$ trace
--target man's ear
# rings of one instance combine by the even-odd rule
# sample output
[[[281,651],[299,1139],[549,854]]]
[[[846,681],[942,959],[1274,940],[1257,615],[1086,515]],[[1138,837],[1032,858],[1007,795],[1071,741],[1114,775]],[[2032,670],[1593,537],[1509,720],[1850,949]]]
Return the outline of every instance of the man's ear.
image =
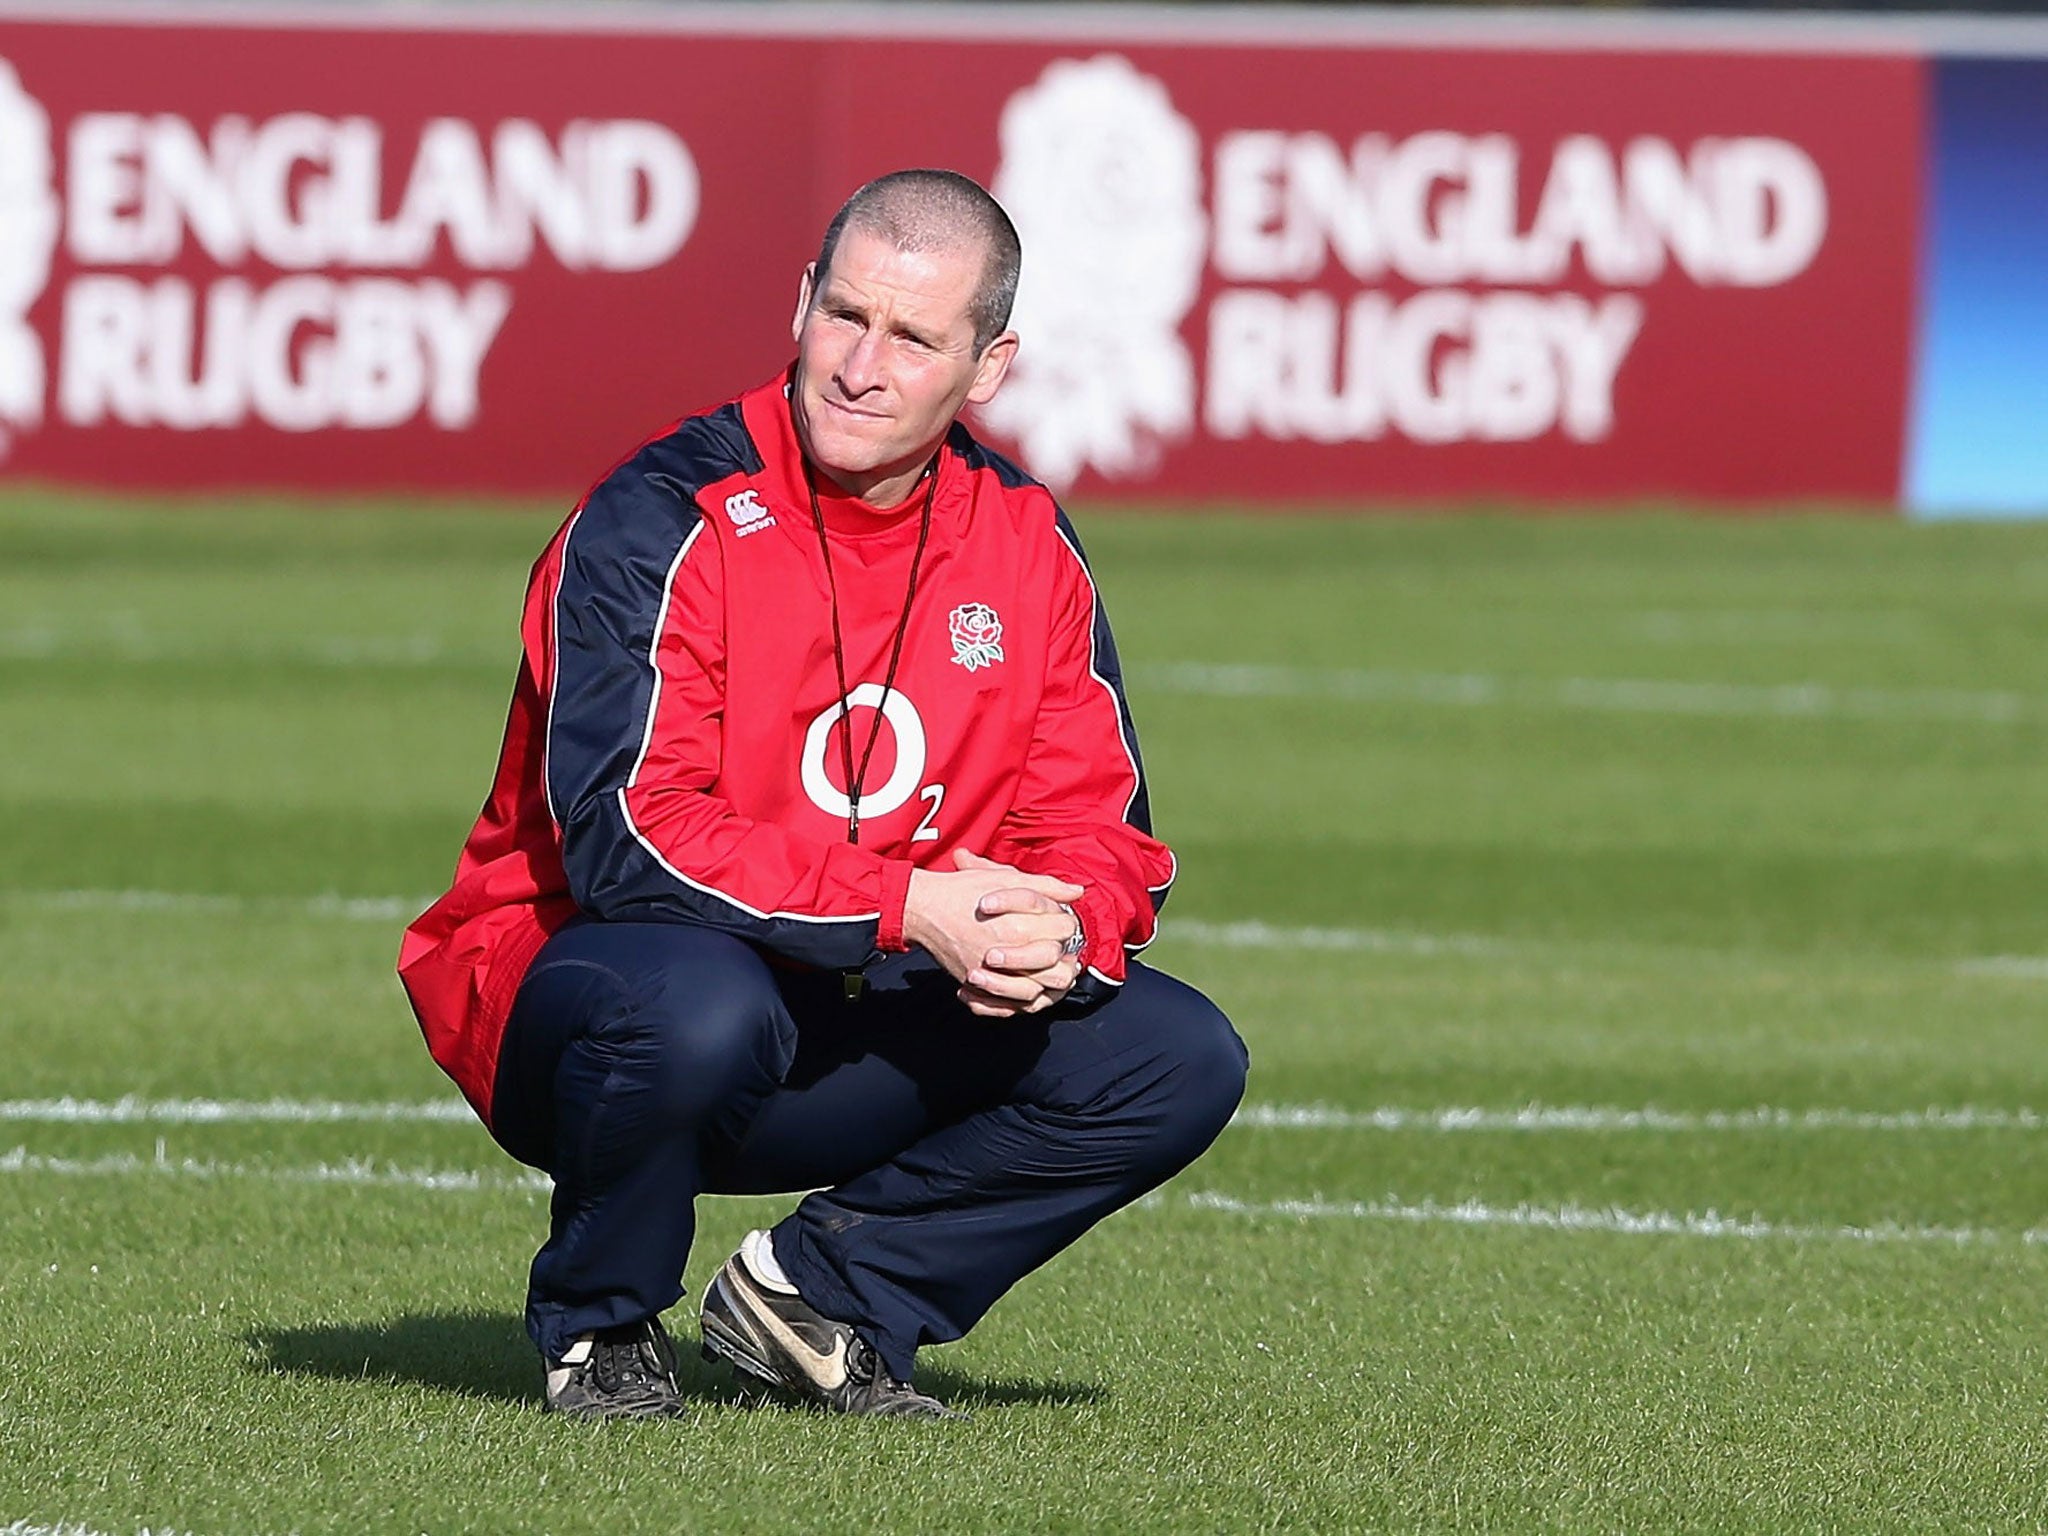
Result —
[[[806,265],[800,281],[798,299],[792,322],[792,341],[800,341],[804,320],[811,306],[815,280],[816,266],[815,262]]]
[[[1014,331],[1005,331],[991,342],[979,361],[975,378],[967,396],[967,403],[980,406],[993,398],[1001,386],[1016,356],[1019,339]]]

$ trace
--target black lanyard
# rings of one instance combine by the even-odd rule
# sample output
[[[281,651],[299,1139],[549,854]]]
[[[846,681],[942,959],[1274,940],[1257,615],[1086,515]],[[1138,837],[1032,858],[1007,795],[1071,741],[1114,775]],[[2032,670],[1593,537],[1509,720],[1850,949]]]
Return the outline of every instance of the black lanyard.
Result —
[[[803,464],[810,505],[824,563],[829,593],[836,679],[839,688],[843,770],[847,786],[849,843],[859,844],[859,805],[864,781],[880,734],[887,704],[892,691],[913,606],[921,562],[930,531],[938,477],[939,455],[935,455],[925,472],[930,482],[923,500],[917,544],[914,551],[902,612],[896,627],[880,700],[856,773],[853,756],[850,694],[847,686],[839,606],[827,532],[819,500],[813,467],[807,457]]]

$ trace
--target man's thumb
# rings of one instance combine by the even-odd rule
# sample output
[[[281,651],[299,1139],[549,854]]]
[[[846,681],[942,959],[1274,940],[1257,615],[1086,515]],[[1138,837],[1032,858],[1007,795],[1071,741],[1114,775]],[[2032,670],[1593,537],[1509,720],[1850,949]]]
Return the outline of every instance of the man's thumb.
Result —
[[[954,853],[956,868],[961,870],[1001,868],[996,862],[985,858],[965,848],[958,848]]]

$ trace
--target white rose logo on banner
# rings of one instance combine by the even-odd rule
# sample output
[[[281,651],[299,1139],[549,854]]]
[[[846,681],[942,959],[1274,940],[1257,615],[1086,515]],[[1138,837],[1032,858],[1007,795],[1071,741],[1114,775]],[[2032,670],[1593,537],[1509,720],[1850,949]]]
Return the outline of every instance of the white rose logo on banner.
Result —
[[[1479,124],[1410,123],[1399,133],[1372,122],[1368,93],[1345,100],[1319,126],[1262,126],[1264,105],[1187,97],[1185,117],[1161,80],[1113,54],[1058,60],[1008,98],[999,118],[1000,164],[992,189],[1014,218],[1027,251],[1016,310],[1022,345],[1006,386],[981,416],[1058,490],[1087,474],[1109,481],[1155,478],[1180,449],[1244,445],[1247,464],[1270,442],[1326,448],[1391,441],[1430,447],[1551,440],[1592,446],[1615,435],[1617,382],[1650,317],[1648,290],[1682,308],[1674,287],[1761,289],[1793,281],[1811,266],[1827,235],[1829,197],[1818,163],[1799,143],[1770,136],[1675,138],[1586,132],[1573,123],[1546,141]]]
[[[949,615],[949,631],[955,654],[953,659],[970,672],[1003,661],[1005,657],[1001,647],[1002,626],[994,609],[979,602],[960,605]]]
[[[1002,160],[992,190],[1015,220],[1027,254],[1017,307],[1017,326],[1025,341],[1005,388],[981,413],[991,428],[1017,441],[1036,470],[1055,486],[1069,485],[1085,467],[1108,476],[1134,476],[1155,468],[1162,441],[1186,437],[1195,423],[1195,367],[1178,332],[1197,297],[1207,253],[1200,136],[1174,108],[1164,86],[1116,55],[1055,61],[1038,81],[1009,98],[1000,122]]]
[[[13,432],[40,425],[47,383],[42,343],[28,320],[28,311],[47,286],[62,216],[54,186],[49,117],[40,104],[24,91],[12,66],[0,59],[0,456],[11,446]]]

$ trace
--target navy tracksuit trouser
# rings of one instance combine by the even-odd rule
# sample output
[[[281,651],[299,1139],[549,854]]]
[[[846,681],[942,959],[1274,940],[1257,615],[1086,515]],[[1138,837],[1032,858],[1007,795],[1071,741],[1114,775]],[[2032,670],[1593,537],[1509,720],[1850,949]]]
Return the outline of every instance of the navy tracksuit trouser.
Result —
[[[962,1337],[1011,1286],[1102,1219],[1191,1163],[1226,1125],[1243,1092],[1247,1053],[1225,1016],[1195,989],[1135,962],[1122,990],[1092,1011],[985,1020],[957,1001],[955,981],[921,949],[871,965],[862,997],[848,1002],[839,976],[774,969],[748,944],[713,930],[682,924],[577,920],[550,938],[521,981],[501,1052],[493,1098],[493,1131],[508,1152],[554,1177],[550,1237],[532,1264],[527,1320],[534,1341],[550,1361],[580,1332],[657,1315],[679,1301],[697,1194],[813,1190],[774,1231],[775,1251],[804,1298],[826,1315],[855,1325],[898,1379],[908,1380],[917,1347]]]

